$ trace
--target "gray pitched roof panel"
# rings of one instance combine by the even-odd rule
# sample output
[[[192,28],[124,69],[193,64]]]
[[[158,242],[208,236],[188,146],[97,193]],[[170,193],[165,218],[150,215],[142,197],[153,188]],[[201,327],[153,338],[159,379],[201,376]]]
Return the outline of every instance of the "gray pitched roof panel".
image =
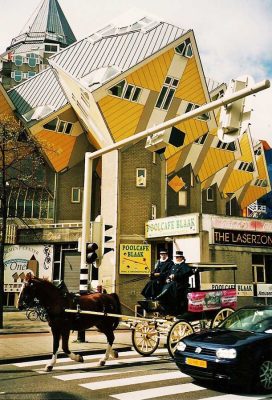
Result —
[[[23,116],[30,111],[38,107],[45,106],[50,106],[52,112],[61,108],[67,104],[68,100],[58,80],[56,72],[52,68],[48,68],[42,72],[11,89],[7,92],[18,113]]]
[[[79,80],[89,75],[95,70],[112,66],[118,68],[120,72],[124,72],[157,52],[183,35],[186,31],[180,28],[164,22],[159,22],[150,29],[127,29],[126,33],[123,28],[112,28],[104,32],[100,31],[72,45],[60,52],[55,54],[50,57],[54,66],[59,67]],[[93,90],[98,87],[97,83],[90,89]]]

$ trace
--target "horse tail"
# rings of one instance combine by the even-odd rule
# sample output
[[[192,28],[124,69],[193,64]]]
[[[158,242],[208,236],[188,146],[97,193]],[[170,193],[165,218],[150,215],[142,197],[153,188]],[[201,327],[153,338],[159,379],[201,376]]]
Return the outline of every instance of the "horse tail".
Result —
[[[111,293],[110,295],[113,297],[116,303],[116,307],[115,312],[117,314],[121,314],[121,303],[119,297],[116,293]],[[116,317],[114,322],[113,325],[113,329],[116,329],[119,323],[120,319],[121,318]]]

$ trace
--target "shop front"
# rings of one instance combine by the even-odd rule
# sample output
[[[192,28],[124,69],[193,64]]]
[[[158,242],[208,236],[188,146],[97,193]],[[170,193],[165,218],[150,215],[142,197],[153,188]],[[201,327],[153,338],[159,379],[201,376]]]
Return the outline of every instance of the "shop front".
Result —
[[[243,218],[227,217],[196,213],[169,217],[156,220],[151,220],[146,223],[146,239],[160,243],[171,240],[173,244],[173,251],[182,250],[186,258],[187,263],[196,263],[233,264],[238,266],[235,277],[231,274],[214,271],[202,274],[201,289],[212,289],[216,287],[235,287],[238,298],[238,306],[255,302],[261,303],[270,302],[270,296],[261,295],[257,285],[264,284],[268,285],[272,284],[272,221]]]

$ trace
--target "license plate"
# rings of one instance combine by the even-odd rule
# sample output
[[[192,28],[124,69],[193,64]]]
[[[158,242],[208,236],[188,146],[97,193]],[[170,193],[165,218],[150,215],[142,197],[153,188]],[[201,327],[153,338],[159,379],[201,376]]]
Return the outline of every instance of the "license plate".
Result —
[[[196,359],[190,358],[187,357],[185,362],[186,362],[187,366],[188,365],[194,366],[202,368],[207,368],[207,361],[203,360]]]

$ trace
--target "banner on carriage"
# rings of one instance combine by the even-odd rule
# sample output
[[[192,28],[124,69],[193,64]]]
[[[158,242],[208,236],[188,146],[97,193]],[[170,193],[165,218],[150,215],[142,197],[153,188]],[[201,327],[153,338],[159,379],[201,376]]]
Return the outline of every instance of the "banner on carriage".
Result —
[[[200,312],[208,310],[215,310],[224,307],[236,308],[237,304],[237,298],[236,289],[226,289],[224,290],[193,292],[188,293],[188,311],[195,312]]]

